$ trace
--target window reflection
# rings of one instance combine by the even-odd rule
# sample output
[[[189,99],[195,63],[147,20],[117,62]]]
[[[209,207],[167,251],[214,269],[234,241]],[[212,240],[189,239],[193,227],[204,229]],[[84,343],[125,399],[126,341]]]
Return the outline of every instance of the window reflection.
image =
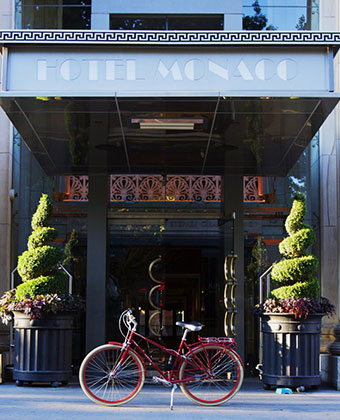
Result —
[[[142,14],[138,15],[132,15],[110,14],[110,29],[115,30],[223,30],[224,20],[223,15],[202,15],[198,16],[192,15],[144,15]]]
[[[317,30],[319,17],[319,0],[243,0],[243,30]]]
[[[21,27],[24,29],[90,29],[91,9],[91,0],[22,0],[21,5]]]

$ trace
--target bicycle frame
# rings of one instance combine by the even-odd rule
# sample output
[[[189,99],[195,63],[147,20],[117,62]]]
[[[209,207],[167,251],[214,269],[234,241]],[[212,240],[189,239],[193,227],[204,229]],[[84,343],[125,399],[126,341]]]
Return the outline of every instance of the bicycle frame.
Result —
[[[135,328],[132,328],[127,334],[123,346],[123,351],[120,363],[121,365],[123,363],[128,354],[129,349],[135,350],[141,357],[145,368],[145,360],[147,360],[163,379],[171,385],[192,381],[197,379],[189,377],[185,379],[179,380],[178,375],[180,365],[184,361],[188,362],[190,356],[190,364],[204,371],[207,379],[211,376],[209,366],[205,366],[193,352],[198,347],[204,347],[209,344],[217,344],[213,341],[198,342],[191,344],[186,344],[186,337],[189,330],[185,330],[179,345],[178,350],[169,349],[158,343],[136,332]],[[158,365],[144,350],[135,340],[136,337],[159,349],[163,352],[174,358],[174,361],[171,365],[171,369],[163,371]],[[234,349],[235,342],[231,340],[229,346],[224,343],[218,343],[223,347],[233,353],[239,358]],[[120,344],[122,343],[110,342],[108,344]],[[181,354],[184,350],[185,354]]]
[[[199,331],[203,328],[199,322],[178,322],[177,325],[185,329],[177,350],[167,348],[162,344],[144,336],[136,331],[138,325],[131,308],[121,313],[119,321],[119,329],[124,337],[124,343],[110,341],[108,344],[94,348],[84,359],[79,369],[79,379],[81,387],[87,397],[96,403],[111,406],[119,406],[129,402],[138,395],[144,384],[147,366],[153,368],[156,374],[152,379],[156,383],[171,387],[170,408],[173,409],[174,392],[179,385],[182,391],[187,398],[195,403],[206,406],[220,405],[230,400],[239,390],[243,382],[244,372],[242,360],[234,349],[236,345],[234,338],[220,337],[199,337],[197,342],[189,345],[186,341],[189,331]],[[158,349],[162,355],[162,360],[153,359],[152,354],[153,349]],[[166,355],[170,357],[166,367],[162,366]],[[123,324],[128,329],[125,333],[122,329]]]

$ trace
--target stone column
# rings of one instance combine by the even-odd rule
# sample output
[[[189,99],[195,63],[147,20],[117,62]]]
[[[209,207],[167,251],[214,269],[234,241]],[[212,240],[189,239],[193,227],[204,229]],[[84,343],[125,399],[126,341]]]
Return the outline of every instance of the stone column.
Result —
[[[86,309],[86,351],[89,351],[95,347],[105,343],[106,293],[107,263],[107,215],[108,193],[108,175],[105,169],[105,164],[107,157],[106,152],[97,149],[96,145],[106,143],[108,134],[108,114],[95,113],[91,115],[91,123],[89,139],[89,183],[88,206],[88,225],[87,248],[87,286]]]
[[[338,258],[340,249],[340,187],[339,183],[340,171],[340,127],[339,123],[340,111],[339,104],[323,125],[320,131],[320,205],[321,221],[320,225],[321,235],[321,291],[322,295],[329,298],[336,307],[336,316],[329,318],[324,317],[322,332],[322,342],[321,351],[327,352],[327,346],[332,355],[326,354],[321,355],[321,374],[323,381],[330,383],[340,390],[340,347],[339,343],[340,325],[339,319],[340,297],[340,266]],[[339,31],[340,6],[338,0],[320,0],[320,30],[331,31]],[[340,59],[338,54],[334,62],[335,89],[339,92],[340,80],[340,73],[339,69]],[[334,340],[333,330],[337,341]]]
[[[0,190],[0,280],[0,296],[10,288],[10,272],[11,226],[11,203],[9,194],[12,184],[12,126],[4,112],[0,110]],[[11,0],[2,0],[0,3],[0,29],[9,29],[13,27],[13,6],[14,2]],[[0,354],[3,347],[8,348],[8,328],[4,326],[0,322]],[[3,358],[3,367],[6,362]],[[0,62],[1,64],[1,55]]]

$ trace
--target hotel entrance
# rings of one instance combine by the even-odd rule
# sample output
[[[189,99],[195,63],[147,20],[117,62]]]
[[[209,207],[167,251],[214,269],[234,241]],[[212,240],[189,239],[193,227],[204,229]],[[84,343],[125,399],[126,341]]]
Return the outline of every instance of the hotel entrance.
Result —
[[[118,319],[122,310],[127,307],[134,307],[139,325],[139,331],[154,340],[160,340],[170,347],[175,347],[183,331],[175,325],[177,321],[200,321],[204,326],[204,335],[224,335],[224,315],[225,309],[223,301],[224,286],[223,273],[223,244],[228,242],[232,246],[232,231],[226,232],[225,227],[218,226],[218,219],[168,219],[159,224],[154,220],[134,221],[134,225],[128,224],[132,222],[121,219],[109,224],[110,239],[109,272],[107,291],[107,327],[106,334],[108,339],[119,336]]]
[[[224,32],[194,33],[169,33],[99,32],[49,33],[39,31],[9,32],[3,35],[1,106],[28,146],[42,171],[52,180],[56,205],[67,208],[78,192],[86,219],[81,227],[87,245],[86,290],[86,346],[88,350],[119,334],[115,329],[118,315],[127,305],[136,307],[141,327],[147,335],[171,341],[177,337],[176,318],[201,320],[205,325],[205,335],[235,334],[241,354],[244,350],[244,177],[285,177],[338,102],[338,94],[334,93],[332,66],[334,53],[325,36],[306,41],[301,34],[291,40],[273,32],[254,35]],[[70,179],[67,189],[60,180]],[[74,206],[68,213],[81,214]],[[88,187],[85,199],[82,181]]]

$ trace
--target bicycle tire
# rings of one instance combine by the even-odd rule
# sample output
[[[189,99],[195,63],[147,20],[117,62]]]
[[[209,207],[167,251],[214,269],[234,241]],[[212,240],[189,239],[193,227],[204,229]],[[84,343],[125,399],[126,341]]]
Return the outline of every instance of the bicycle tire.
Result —
[[[185,380],[180,385],[182,391],[187,398],[200,405],[208,406],[219,405],[228,401],[237,394],[242,384],[244,375],[244,371],[242,363],[238,355],[234,352],[221,345],[215,344],[205,344],[194,349],[186,355],[187,358],[181,364],[179,368],[179,380]],[[211,377],[207,377],[207,367],[210,368]],[[195,378],[191,382],[190,378]],[[203,368],[198,365],[202,364]]]
[[[113,371],[117,366],[121,357],[123,345],[119,344],[107,344],[98,347],[91,351],[84,359],[81,365],[79,373],[79,381],[82,389],[87,397],[96,403],[108,406],[119,406],[129,402],[138,395],[144,385],[145,377],[145,371],[143,363],[141,359],[137,353],[131,349],[128,350],[128,354],[122,365],[118,369],[115,375],[112,376]]]

